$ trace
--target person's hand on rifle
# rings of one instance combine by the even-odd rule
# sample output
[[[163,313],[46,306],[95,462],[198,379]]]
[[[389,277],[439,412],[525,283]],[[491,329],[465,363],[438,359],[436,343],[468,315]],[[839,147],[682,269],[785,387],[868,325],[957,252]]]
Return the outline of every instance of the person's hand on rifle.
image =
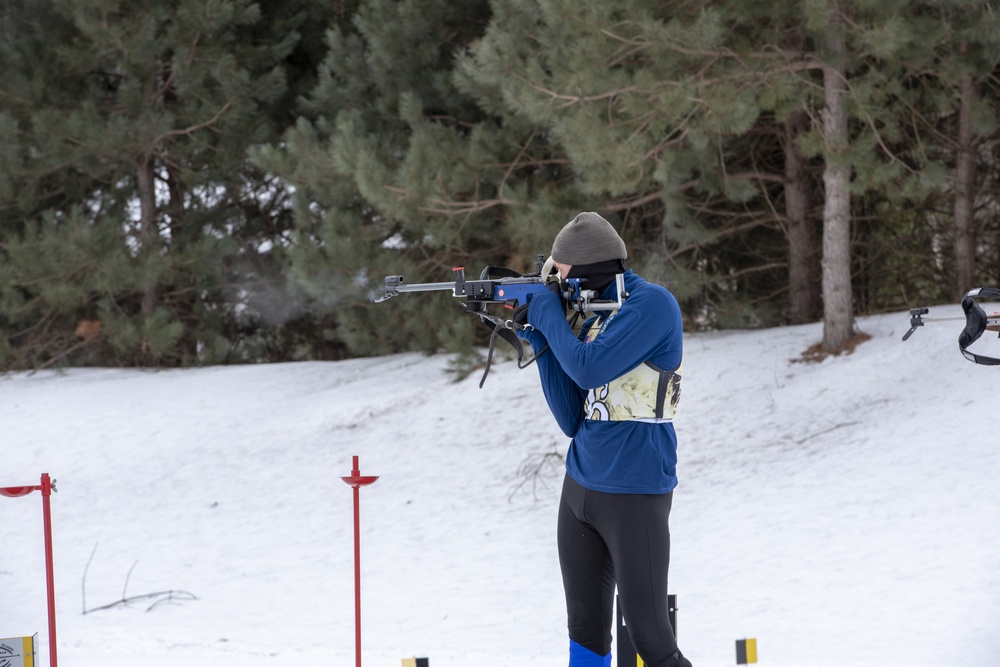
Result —
[[[511,318],[518,329],[532,326],[528,319],[530,302],[521,305],[515,310]],[[559,281],[555,280],[548,283],[548,290],[556,295],[562,301],[562,289]],[[542,292],[535,295],[532,300],[537,300],[544,297],[547,298],[547,293]]]
[[[528,311],[529,303],[525,303],[518,307],[514,312],[511,319],[515,325],[515,329],[522,329],[528,326]]]

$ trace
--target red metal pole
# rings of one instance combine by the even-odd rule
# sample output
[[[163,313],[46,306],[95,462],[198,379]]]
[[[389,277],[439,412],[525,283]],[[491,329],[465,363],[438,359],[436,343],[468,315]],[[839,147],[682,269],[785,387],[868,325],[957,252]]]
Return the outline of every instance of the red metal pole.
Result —
[[[355,455],[353,459],[353,467],[351,476],[340,478],[346,483],[353,487],[354,524],[354,562],[355,584],[355,631],[356,653],[356,667],[361,667],[362,663],[361,656],[361,585],[360,562],[360,487],[369,485],[375,482],[378,478],[377,476],[361,476],[359,468],[359,457]]]
[[[45,553],[48,611],[50,666],[57,667],[56,613],[55,608],[54,573],[50,497],[53,489],[49,474],[44,472],[41,476],[41,489],[43,504],[44,544]]]
[[[47,599],[49,636],[50,656],[50,667],[57,667],[57,650],[55,604],[54,583],[54,564],[52,542],[51,517],[50,497],[52,492],[56,491],[54,484],[48,473],[42,473],[41,478],[41,484],[37,486],[7,487],[0,487],[0,496],[7,497],[20,497],[25,496],[37,490],[41,492],[43,500],[43,519],[44,547],[46,571]]]
[[[355,632],[356,654],[356,667],[362,667],[361,654],[361,584],[360,561],[360,513],[359,509],[360,499],[360,486],[353,486],[354,525],[354,562],[355,584]],[[354,457],[355,471],[357,470],[357,457]]]

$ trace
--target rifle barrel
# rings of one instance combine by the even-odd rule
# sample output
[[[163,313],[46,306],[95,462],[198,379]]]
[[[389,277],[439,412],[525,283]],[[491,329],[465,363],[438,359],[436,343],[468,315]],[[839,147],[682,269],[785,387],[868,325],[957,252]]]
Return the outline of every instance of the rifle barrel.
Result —
[[[398,292],[418,292],[423,291],[454,290],[456,282],[438,282],[434,283],[398,284],[393,287],[393,291]]]

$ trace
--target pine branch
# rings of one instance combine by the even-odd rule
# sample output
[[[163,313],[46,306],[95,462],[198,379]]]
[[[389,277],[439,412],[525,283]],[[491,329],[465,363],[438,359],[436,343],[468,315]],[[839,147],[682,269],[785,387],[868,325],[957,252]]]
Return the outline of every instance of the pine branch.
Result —
[[[523,77],[519,77],[523,81],[531,88],[555,100],[559,100],[565,102],[557,108],[565,108],[579,103],[604,100],[639,90],[636,86],[630,86],[594,95],[571,95],[555,91],[528,80]]]
[[[465,201],[451,201],[439,199],[428,200],[431,205],[417,207],[421,212],[451,216],[460,215],[467,215],[484,211],[498,206],[513,205],[515,201],[502,198],[494,198],[490,199]]]
[[[732,50],[724,47],[719,49],[705,49],[685,48],[679,41],[657,42],[644,38],[629,38],[613,32],[608,28],[601,28],[600,33],[614,40],[633,47],[631,52],[637,52],[653,46],[663,47],[667,46],[670,50],[679,54],[700,59],[707,58],[711,59],[732,58],[738,62],[742,63],[740,57]]]
[[[202,122],[183,128],[169,131],[153,139],[153,141],[149,144],[154,146],[159,145],[169,138],[177,136],[187,135],[191,135],[200,130],[213,125],[217,123],[222,116],[227,112],[232,105],[232,101],[227,101],[212,117]]]

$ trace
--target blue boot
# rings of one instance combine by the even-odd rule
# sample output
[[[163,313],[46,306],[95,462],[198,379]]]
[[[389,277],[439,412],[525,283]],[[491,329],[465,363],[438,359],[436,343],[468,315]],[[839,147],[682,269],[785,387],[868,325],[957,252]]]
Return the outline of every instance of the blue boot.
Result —
[[[570,656],[569,667],[611,667],[612,656],[610,652],[607,655],[601,656],[572,640],[570,642]]]

